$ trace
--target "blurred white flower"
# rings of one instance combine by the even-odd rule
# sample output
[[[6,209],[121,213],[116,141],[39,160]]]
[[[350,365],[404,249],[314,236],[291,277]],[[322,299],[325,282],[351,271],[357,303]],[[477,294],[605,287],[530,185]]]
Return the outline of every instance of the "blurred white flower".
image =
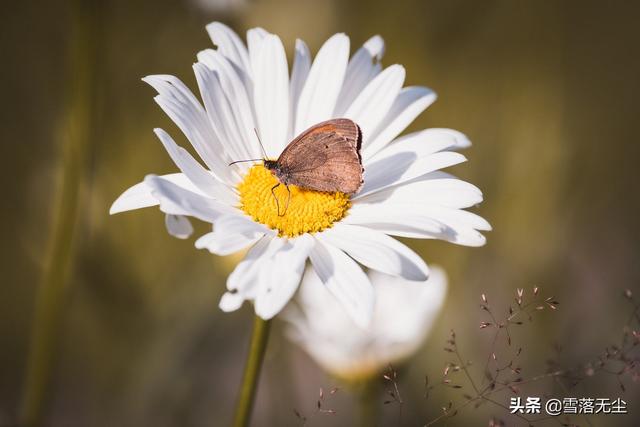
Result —
[[[372,271],[368,273],[376,295],[373,319],[368,327],[362,328],[355,324],[342,307],[334,303],[334,299],[311,269],[307,270],[297,298],[285,310],[283,314],[288,323],[287,330],[289,337],[300,345],[317,363],[334,376],[350,380],[366,379],[377,374],[391,363],[396,363],[413,355],[423,343],[443,305],[447,287],[446,275],[441,268],[432,267],[428,281],[414,282]]]
[[[480,189],[439,170],[466,161],[465,157],[454,150],[471,145],[464,135],[451,129],[429,129],[398,137],[403,130],[437,98],[430,89],[415,86],[403,88],[405,69],[397,64],[383,69],[380,62],[384,49],[383,39],[375,35],[349,59],[350,41],[344,34],[335,34],[321,48],[313,61],[305,43],[297,39],[291,75],[281,39],[258,27],[247,32],[248,48],[235,32],[219,22],[206,27],[217,49],[201,50],[193,67],[203,104],[177,77],[156,74],[143,79],[159,92],[155,99],[186,136],[206,167],[182,148],[161,128],[154,131],[181,172],[160,176],[150,175],[123,193],[110,208],[112,213],[159,205],[160,210],[171,217],[165,222],[170,233],[184,239],[192,230],[185,216],[191,216],[214,225],[214,230],[200,237],[194,244],[220,256],[251,248],[229,277],[220,306],[225,312],[238,309],[246,299],[254,302],[256,314],[265,319],[275,316],[297,291],[307,258],[326,287],[359,325],[367,325],[373,313],[374,295],[370,280],[358,264],[409,280],[426,280],[429,269],[416,253],[390,236],[445,240],[468,246],[482,246],[486,240],[478,230],[491,230],[484,218],[464,210],[482,201]],[[275,159],[296,135],[321,121],[341,117],[350,118],[361,127],[364,186],[354,195],[303,190],[291,185],[291,195],[285,215],[280,215],[271,190],[277,180],[262,164],[230,163],[237,160],[261,158],[261,149],[253,129],[260,134],[268,156]],[[288,197],[282,185],[278,197]]]
[[[228,13],[228,14],[240,12],[248,6],[249,0],[192,0],[193,4],[201,8],[202,10],[213,13]]]

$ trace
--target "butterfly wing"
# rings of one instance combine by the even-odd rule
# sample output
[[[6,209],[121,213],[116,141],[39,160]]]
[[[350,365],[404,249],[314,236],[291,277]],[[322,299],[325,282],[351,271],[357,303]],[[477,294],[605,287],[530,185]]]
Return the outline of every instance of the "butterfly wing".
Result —
[[[363,182],[362,178],[363,170],[360,154],[361,138],[361,131],[356,123],[348,119],[333,119],[313,126],[305,131],[293,140],[284,150],[278,160],[280,169],[285,177],[286,183],[313,190],[334,192],[353,193],[359,190]]]

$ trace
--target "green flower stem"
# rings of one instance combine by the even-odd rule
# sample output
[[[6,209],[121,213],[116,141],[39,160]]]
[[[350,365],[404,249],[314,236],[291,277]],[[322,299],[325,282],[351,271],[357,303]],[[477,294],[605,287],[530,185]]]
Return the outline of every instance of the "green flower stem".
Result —
[[[254,319],[254,327],[251,339],[249,353],[245,367],[242,383],[234,418],[233,427],[247,427],[249,423],[262,364],[266,351],[270,326],[270,320],[264,320],[256,315]]]
[[[58,136],[62,146],[61,175],[54,198],[53,223],[43,274],[37,291],[28,358],[20,412],[20,425],[30,427],[41,425],[43,418],[43,410],[48,400],[49,383],[56,352],[56,347],[65,309],[65,298],[73,256],[74,240],[79,220],[81,185],[84,172],[85,157],[90,130],[89,120],[91,111],[92,45],[91,31],[93,11],[90,1],[77,0],[73,3],[69,52],[70,64],[67,106],[61,118]]]

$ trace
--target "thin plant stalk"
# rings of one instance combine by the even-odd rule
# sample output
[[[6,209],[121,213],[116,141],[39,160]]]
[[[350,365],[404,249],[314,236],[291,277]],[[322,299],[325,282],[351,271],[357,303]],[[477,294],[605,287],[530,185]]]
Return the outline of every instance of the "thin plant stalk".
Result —
[[[65,298],[73,256],[74,241],[79,221],[79,210],[81,195],[81,185],[90,130],[89,120],[91,115],[92,39],[92,6],[89,0],[75,0],[71,12],[71,32],[69,50],[70,67],[67,105],[61,118],[57,136],[62,146],[62,154],[60,176],[53,199],[54,203],[52,229],[41,282],[37,291],[28,358],[23,388],[20,413],[21,425],[29,427],[40,425],[43,419],[43,411],[48,400],[52,367],[55,359],[56,347],[65,310]]]
[[[233,423],[233,427],[247,427],[249,424],[254,401],[262,365],[267,346],[270,327],[270,321],[263,319],[256,315],[254,319],[254,324],[248,356],[244,371],[243,378],[237,404]]]

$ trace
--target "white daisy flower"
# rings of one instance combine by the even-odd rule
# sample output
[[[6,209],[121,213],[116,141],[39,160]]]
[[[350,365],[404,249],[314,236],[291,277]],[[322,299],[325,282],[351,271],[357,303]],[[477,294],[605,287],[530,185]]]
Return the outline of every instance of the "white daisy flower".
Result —
[[[374,289],[376,300],[372,323],[366,328],[359,328],[341,306],[333,303],[334,298],[322,284],[317,275],[310,268],[306,273],[294,304],[288,305],[283,314],[288,323],[288,336],[300,345],[317,363],[334,376],[353,381],[364,380],[376,375],[391,363],[397,363],[413,355],[422,345],[444,302],[447,286],[446,275],[442,269],[432,267],[428,281],[415,282],[373,271],[369,271],[369,277]]]
[[[370,280],[358,264],[409,280],[427,280],[428,268],[417,254],[390,236],[441,239],[468,246],[482,246],[486,240],[477,230],[490,230],[490,225],[479,216],[464,210],[482,201],[480,189],[439,170],[466,161],[463,155],[453,150],[471,145],[465,136],[451,129],[429,129],[398,137],[407,126],[437,98],[429,88],[403,86],[406,70],[400,65],[380,66],[385,43],[378,35],[371,38],[349,59],[349,37],[338,33],[327,40],[313,59],[305,42],[297,40],[290,76],[285,50],[279,37],[258,27],[247,32],[247,47],[229,27],[217,22],[206,27],[217,49],[202,50],[194,67],[202,103],[176,76],[154,75],[142,79],[157,90],[156,101],[183,132],[203,162],[204,166],[176,143],[163,129],[154,131],[181,172],[160,176],[150,175],[123,193],[111,206],[111,214],[156,205],[169,216],[166,222],[169,232],[184,239],[192,230],[186,215],[213,224],[213,230],[199,238],[194,245],[218,255],[228,255],[250,246],[248,253],[231,274],[219,306],[225,311],[237,310],[246,299],[254,302],[256,314],[267,320],[280,312],[297,290],[307,258],[322,282],[360,326],[368,324],[373,312],[374,293]],[[362,130],[363,187],[354,195],[303,190],[293,186],[286,213],[280,217],[271,189],[278,181],[260,162],[229,165],[233,161],[263,157],[254,129],[258,131],[269,158],[277,158],[290,141],[302,131],[322,121],[342,117],[354,120]],[[281,185],[275,195],[286,201],[287,190]]]

